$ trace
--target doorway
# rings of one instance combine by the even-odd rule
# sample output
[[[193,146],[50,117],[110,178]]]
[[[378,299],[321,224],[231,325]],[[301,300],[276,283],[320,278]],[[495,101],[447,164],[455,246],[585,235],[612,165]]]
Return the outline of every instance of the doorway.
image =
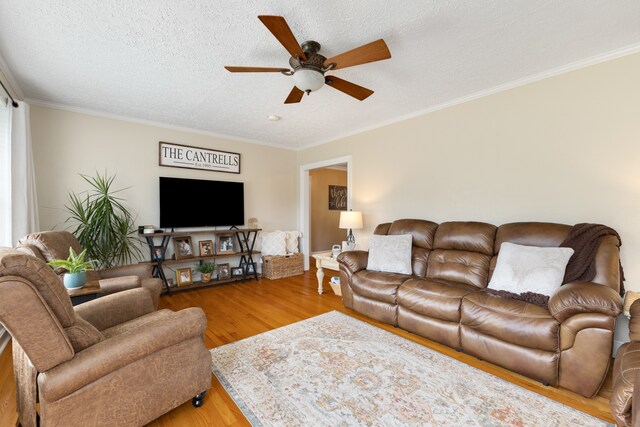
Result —
[[[304,260],[304,269],[309,270],[309,257],[312,253],[325,250],[330,250],[333,244],[337,244],[346,239],[346,230],[337,229],[340,209],[344,210],[341,194],[342,188],[334,188],[346,186],[346,209],[351,208],[352,179],[351,166],[351,155],[339,158],[333,159],[306,165],[300,166],[300,228],[302,232],[302,251],[305,255]],[[329,205],[330,190],[334,190],[334,197],[332,210]],[[329,185],[335,187],[330,189]],[[335,205],[338,199],[338,206]]]

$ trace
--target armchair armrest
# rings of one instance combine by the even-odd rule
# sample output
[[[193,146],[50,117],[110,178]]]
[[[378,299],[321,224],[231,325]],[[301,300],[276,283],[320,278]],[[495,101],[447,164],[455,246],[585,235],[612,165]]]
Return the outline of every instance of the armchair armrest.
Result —
[[[139,263],[135,264],[125,265],[97,271],[101,279],[106,279],[115,277],[126,276],[138,276],[141,278],[152,278],[152,273],[153,265],[149,263]]]
[[[139,276],[120,276],[104,279],[99,279],[100,290],[101,295],[107,295],[123,291],[140,287],[141,280]]]
[[[597,284],[589,282],[573,282],[562,286],[549,300],[548,308],[552,316],[560,322],[563,322],[571,316],[582,313],[599,313],[614,317],[618,316],[622,310],[622,299],[617,291],[604,285]]]
[[[368,251],[356,250],[354,251],[348,251],[340,253],[337,258],[338,263],[348,269],[352,274],[362,270],[366,269],[368,262]]]
[[[56,401],[116,370],[142,359],[147,356],[189,339],[196,338],[202,339],[207,322],[204,312],[199,308],[188,308],[174,313],[168,318],[164,317],[156,321],[144,325],[132,333],[121,334],[105,340],[76,354],[73,359],[57,366],[39,375],[38,381],[41,393],[46,401]]]
[[[136,288],[89,301],[74,307],[76,313],[85,320],[101,331],[149,313],[154,311],[154,305],[150,294],[148,290],[143,288]]]

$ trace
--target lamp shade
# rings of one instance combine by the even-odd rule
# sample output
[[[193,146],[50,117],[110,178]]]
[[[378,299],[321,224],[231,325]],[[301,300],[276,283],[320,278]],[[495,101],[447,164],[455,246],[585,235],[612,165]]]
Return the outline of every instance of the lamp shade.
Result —
[[[355,211],[342,211],[340,214],[339,228],[344,229],[359,229],[363,228],[362,213]]]
[[[320,89],[324,85],[325,81],[323,74],[317,71],[310,69],[298,69],[293,76],[293,80],[296,87],[305,92],[310,91],[314,91]]]

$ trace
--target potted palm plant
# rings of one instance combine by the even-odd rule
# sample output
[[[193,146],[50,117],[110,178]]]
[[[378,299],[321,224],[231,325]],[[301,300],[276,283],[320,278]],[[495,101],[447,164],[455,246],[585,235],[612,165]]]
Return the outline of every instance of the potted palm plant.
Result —
[[[201,282],[206,283],[210,281],[213,273],[216,271],[217,265],[213,262],[202,262],[194,268],[197,272],[201,273]]]
[[[76,225],[73,233],[80,243],[87,251],[87,257],[96,261],[96,268],[105,269],[128,263],[141,258],[140,240],[136,236],[137,232],[134,216],[123,203],[123,199],[115,194],[127,189],[112,190],[112,186],[116,176],[109,177],[105,171],[104,176],[97,172],[95,177],[80,175],[92,187],[87,191],[79,194],[69,193],[69,203],[65,207],[70,216],[66,221]]]
[[[64,275],[63,281],[65,288],[74,289],[82,288],[86,282],[86,271],[93,270],[93,260],[85,261],[87,250],[83,250],[79,255],[70,247],[69,252],[69,256],[66,260],[58,259],[52,260],[47,264],[55,268],[62,268],[66,271]]]

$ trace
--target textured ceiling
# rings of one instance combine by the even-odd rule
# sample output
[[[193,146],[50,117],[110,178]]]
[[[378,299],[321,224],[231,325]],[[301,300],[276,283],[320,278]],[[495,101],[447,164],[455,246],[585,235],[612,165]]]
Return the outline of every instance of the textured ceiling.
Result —
[[[292,148],[299,148],[332,139],[563,66],[640,43],[640,0],[521,0],[451,1],[437,0],[307,1],[303,0],[263,1],[147,0],[143,1],[87,0],[1,0],[0,5],[0,53],[22,92],[28,99],[104,113],[158,122]],[[326,86],[294,105],[282,104],[293,86],[291,78],[278,74],[230,74],[222,66],[235,65],[286,67],[289,55],[258,19],[259,14],[284,15],[299,42],[312,39],[322,43],[321,53],[328,57],[383,37],[393,56],[390,60],[335,71],[335,75],[371,89],[376,93],[362,102]],[[271,113],[283,117],[279,122],[266,121]]]

